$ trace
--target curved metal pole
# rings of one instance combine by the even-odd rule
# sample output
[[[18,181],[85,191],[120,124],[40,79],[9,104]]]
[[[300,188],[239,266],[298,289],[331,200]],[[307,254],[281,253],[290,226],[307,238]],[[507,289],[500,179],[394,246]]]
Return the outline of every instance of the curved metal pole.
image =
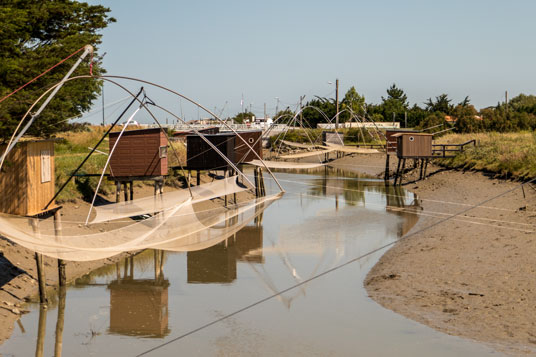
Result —
[[[86,227],[87,226],[96,198],[106,170],[109,164],[113,154],[124,132],[132,120],[142,107],[140,105],[135,111],[128,119],[126,123],[123,127],[116,140],[108,156],[104,167],[95,190],[95,192],[88,213],[85,223]]]
[[[7,156],[23,135],[24,135],[31,125],[46,107],[59,90],[68,79],[74,71],[88,54],[93,52],[93,47],[90,45],[86,45],[84,48],[85,50],[68,72],[58,84],[54,88],[52,92],[45,101],[31,118],[17,136],[17,132],[22,124],[23,121],[21,120],[13,134],[3,155],[0,164],[0,171],[4,161]]]
[[[270,174],[282,192],[285,191],[273,173],[264,162],[260,156],[256,153],[248,142],[238,134],[238,132],[230,126],[224,121],[211,111],[195,101],[175,91],[168,88],[155,83],[131,77],[121,76],[100,76],[96,78],[114,78],[135,81],[148,84],[164,90],[174,94],[188,101],[202,109],[215,118],[219,121],[235,134],[242,140],[244,144],[248,146],[262,163],[263,165]]]
[[[214,150],[238,173],[240,173],[252,187],[255,187],[244,173],[225,155],[211,142],[206,138],[204,134],[200,133],[196,128],[192,127],[192,130],[199,136]],[[156,107],[162,110],[184,123],[188,125],[186,121],[178,116],[172,112],[158,105],[152,104]]]

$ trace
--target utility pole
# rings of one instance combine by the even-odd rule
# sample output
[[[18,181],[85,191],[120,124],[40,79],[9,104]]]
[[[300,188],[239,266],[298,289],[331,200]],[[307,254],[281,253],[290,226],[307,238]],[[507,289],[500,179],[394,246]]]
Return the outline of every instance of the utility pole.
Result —
[[[241,112],[244,112],[244,96],[242,92],[241,107]]]
[[[406,129],[407,127],[407,111],[404,112],[405,127]]]
[[[302,106],[302,102],[305,97],[305,95],[301,96],[300,97],[299,107],[300,121],[300,125],[303,129],[303,117]]]
[[[266,103],[264,103],[264,120],[266,123],[267,117],[266,119],[267,115],[266,108]]]
[[[276,105],[276,109],[275,113],[274,118],[277,116],[278,110],[279,101],[279,97],[275,97],[276,101],[277,99]]]
[[[103,80],[102,91],[102,96],[101,94],[102,102],[102,126],[105,126],[105,120],[104,103],[104,82]]]
[[[339,126],[339,97],[338,95],[339,81],[340,80],[336,79],[336,118],[335,129],[337,130]]]
[[[505,98],[506,112],[508,115],[508,93],[509,92],[505,91]]]

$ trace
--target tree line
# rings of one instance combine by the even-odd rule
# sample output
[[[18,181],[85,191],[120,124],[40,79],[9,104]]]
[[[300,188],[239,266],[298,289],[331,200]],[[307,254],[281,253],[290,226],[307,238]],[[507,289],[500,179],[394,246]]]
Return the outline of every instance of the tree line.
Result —
[[[386,96],[382,96],[382,100],[380,104],[366,103],[364,96],[359,94],[353,85],[346,93],[339,104],[339,122],[356,121],[356,117],[370,121],[381,122],[399,122],[404,127],[423,129],[434,127],[430,132],[436,132],[451,128],[456,132],[463,133],[490,131],[507,132],[536,129],[536,96],[521,94],[513,98],[507,103],[502,103],[479,110],[472,105],[469,96],[465,97],[463,101],[455,104],[447,94],[442,94],[426,100],[421,107],[417,104],[410,105],[407,95],[404,90],[393,84],[386,91]],[[335,117],[336,111],[336,105],[335,98],[316,97],[303,104],[303,124],[313,128],[319,123],[325,123],[327,118],[331,119]],[[288,123],[295,114],[288,108],[277,113],[275,118],[281,117],[279,122]],[[246,118],[254,113],[240,113],[240,119]]]

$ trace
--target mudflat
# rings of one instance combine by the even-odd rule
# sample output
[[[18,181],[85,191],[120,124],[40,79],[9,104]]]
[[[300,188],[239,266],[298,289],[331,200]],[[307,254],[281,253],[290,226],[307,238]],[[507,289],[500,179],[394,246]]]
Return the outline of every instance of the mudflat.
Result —
[[[536,191],[526,185],[522,191],[519,182],[496,179],[479,172],[448,171],[431,164],[427,180],[413,182],[414,176],[405,177],[403,187],[418,194],[421,207],[419,222],[406,236],[388,250],[369,273],[364,283],[370,297],[383,306],[411,319],[446,333],[483,342],[501,352],[514,355],[536,353],[536,240]],[[335,160],[333,165],[381,176],[385,162],[385,155],[360,155]]]

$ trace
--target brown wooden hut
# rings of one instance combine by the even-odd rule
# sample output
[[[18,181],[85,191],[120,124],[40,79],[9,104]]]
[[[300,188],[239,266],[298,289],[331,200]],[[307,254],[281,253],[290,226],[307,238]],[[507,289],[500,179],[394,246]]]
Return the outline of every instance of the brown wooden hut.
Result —
[[[54,148],[54,140],[35,140],[33,141],[23,141],[18,143],[8,156],[0,174],[0,211],[9,214],[27,216],[33,216],[45,212],[45,207],[53,197],[55,193]],[[55,208],[55,204],[51,204],[47,210]],[[0,149],[2,153],[5,147]]]
[[[425,133],[400,133],[392,135],[397,139],[397,157],[405,159],[408,158],[428,158],[432,156],[432,140],[433,134]]]
[[[244,139],[249,145],[248,147],[244,141],[239,138],[235,138],[235,153],[234,155],[235,159],[235,163],[242,163],[258,159],[257,154],[262,160],[262,140],[260,139],[262,135],[262,131],[246,131],[238,132],[238,135]],[[250,149],[249,146],[253,146],[253,150]]]
[[[344,134],[342,133],[337,132],[333,131],[323,131],[322,134],[322,141],[324,145],[331,144],[340,145],[344,145]]]
[[[151,177],[167,175],[168,171],[167,148],[168,142],[165,133],[159,128],[146,129],[126,131],[123,133],[110,161],[110,178],[145,177]],[[120,132],[114,132],[109,134],[109,146],[111,150],[118,138]]]
[[[227,170],[231,168],[227,161],[200,136],[196,135],[189,135],[187,138],[187,168],[193,170]],[[234,133],[221,133],[213,135],[203,135],[208,140],[232,162],[235,163],[235,142],[236,138]]]
[[[404,133],[417,133],[418,131],[410,129],[389,129],[391,130],[386,130],[386,150],[387,154],[395,154],[397,151],[397,142],[396,137],[394,137],[395,134]]]

